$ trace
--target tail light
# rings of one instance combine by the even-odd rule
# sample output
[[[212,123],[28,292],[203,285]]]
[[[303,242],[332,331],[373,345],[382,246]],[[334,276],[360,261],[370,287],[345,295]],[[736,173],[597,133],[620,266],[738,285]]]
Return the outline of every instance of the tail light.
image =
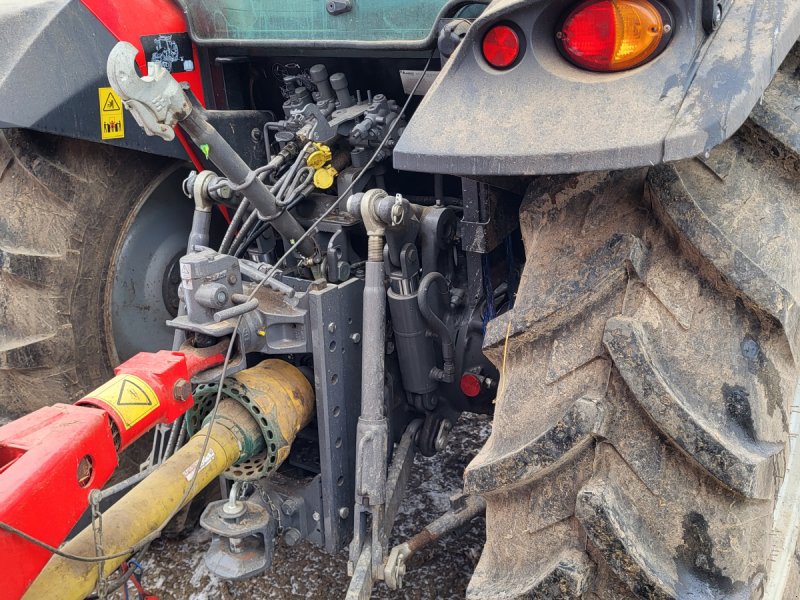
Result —
[[[488,30],[483,39],[482,48],[482,52],[485,59],[490,65],[498,69],[505,69],[514,65],[517,61],[521,52],[521,37],[515,28],[505,24],[500,24],[494,26]]]
[[[673,28],[671,15],[666,8],[651,0],[586,0],[569,12],[556,36],[561,50],[566,57],[577,66],[596,71],[614,72],[633,68],[641,65],[654,58],[662,51],[671,37]]]

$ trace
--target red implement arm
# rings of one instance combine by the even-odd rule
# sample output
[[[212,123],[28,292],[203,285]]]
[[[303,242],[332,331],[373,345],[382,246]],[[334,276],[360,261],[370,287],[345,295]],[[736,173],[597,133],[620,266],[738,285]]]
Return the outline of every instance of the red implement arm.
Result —
[[[192,375],[221,363],[224,357],[215,349],[190,350],[185,353],[174,352],[140,353],[118,367],[114,378],[73,405],[58,404],[40,409],[0,428],[0,521],[52,546],[60,545],[87,507],[89,492],[105,485],[117,465],[117,454],[157,424],[173,422],[193,405],[190,381]],[[3,597],[19,598],[51,557],[51,552],[3,529],[0,533],[0,576]]]

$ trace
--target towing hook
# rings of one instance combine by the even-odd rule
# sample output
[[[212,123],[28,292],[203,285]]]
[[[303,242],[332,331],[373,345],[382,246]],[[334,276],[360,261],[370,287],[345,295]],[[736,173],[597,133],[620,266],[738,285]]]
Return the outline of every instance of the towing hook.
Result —
[[[138,77],[135,61],[138,51],[132,44],[122,41],[116,44],[110,53],[107,62],[107,75],[111,86],[120,97],[125,106],[148,135],[156,135],[169,142],[175,138],[174,126],[190,114],[193,107],[180,85],[162,65],[157,63],[147,63],[148,73],[145,77]]]

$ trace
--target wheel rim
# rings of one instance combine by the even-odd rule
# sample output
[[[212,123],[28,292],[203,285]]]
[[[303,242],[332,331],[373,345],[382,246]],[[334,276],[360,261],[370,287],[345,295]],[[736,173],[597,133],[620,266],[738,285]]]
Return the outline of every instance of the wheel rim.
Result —
[[[151,184],[138,200],[123,226],[122,231],[111,258],[108,281],[106,288],[104,313],[107,331],[106,339],[110,355],[115,364],[125,360],[142,351],[154,351],[171,348],[174,332],[164,323],[177,314],[177,287],[180,281],[178,261],[184,255],[192,220],[193,206],[181,193],[181,183],[187,173],[183,167],[176,167],[164,173]]]

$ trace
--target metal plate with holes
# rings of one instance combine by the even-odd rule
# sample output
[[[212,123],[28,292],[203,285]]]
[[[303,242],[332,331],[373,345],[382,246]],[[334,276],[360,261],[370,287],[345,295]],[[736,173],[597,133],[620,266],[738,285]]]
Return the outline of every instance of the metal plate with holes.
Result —
[[[315,380],[323,505],[322,514],[326,551],[335,552],[351,538],[353,524],[351,511],[354,495],[354,475],[351,467],[355,459],[355,437],[357,419],[360,411],[362,314],[360,310],[363,285],[361,280],[353,279],[339,286],[328,286],[324,289],[309,292],[309,306],[315,366]]]

